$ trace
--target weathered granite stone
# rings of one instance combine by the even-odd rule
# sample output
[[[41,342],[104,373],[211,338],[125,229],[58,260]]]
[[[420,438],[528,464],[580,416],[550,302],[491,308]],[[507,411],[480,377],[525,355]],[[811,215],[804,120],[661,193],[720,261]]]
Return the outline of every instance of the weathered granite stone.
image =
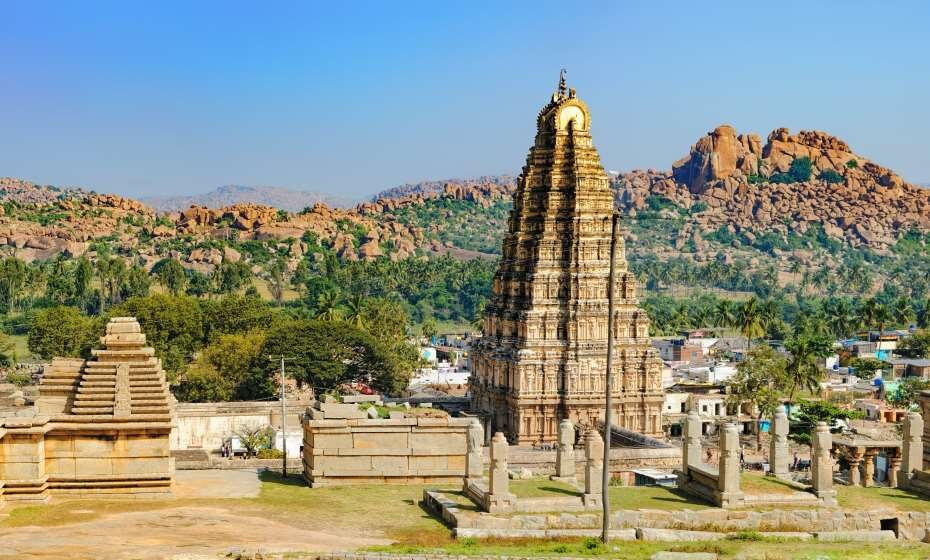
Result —
[[[575,428],[572,422],[567,419],[563,419],[559,424],[559,435],[556,459],[556,472],[552,478],[567,482],[575,481],[575,456],[574,452],[575,432]]]
[[[603,463],[604,443],[599,433],[595,430],[590,430],[586,433],[585,440],[585,456],[586,460],[585,471],[585,491],[583,497],[583,501],[586,507],[595,507],[599,505],[602,499],[603,478]]]
[[[473,373],[470,385],[473,409],[489,414],[491,431],[504,430],[516,445],[556,442],[559,420],[565,416],[578,425],[595,426],[604,412],[608,313],[607,289],[612,242],[616,247],[614,334],[617,349],[612,363],[614,424],[653,436],[662,436],[662,409],[664,398],[661,380],[662,363],[649,340],[649,318],[638,305],[636,275],[627,268],[623,233],[619,228],[612,234],[612,217],[615,211],[613,192],[590,135],[591,116],[586,104],[562,87],[538,114],[536,138],[517,184],[509,229],[502,244],[502,256],[485,313],[482,337],[472,350]]]
[[[815,494],[828,506],[836,505],[836,492],[833,488],[833,460],[831,456],[832,444],[832,437],[826,422],[818,422],[812,437],[812,457],[811,466],[812,486]]]
[[[789,467],[788,438],[789,424],[787,414],[784,405],[779,405],[774,414],[772,424],[770,431],[770,440],[769,461],[771,470],[771,474],[780,479],[789,479]]]
[[[745,499],[740,487],[740,448],[738,426],[730,422],[723,429],[720,440],[719,476],[717,482],[718,496],[721,507],[733,507],[741,505]]]
[[[898,479],[899,487],[908,488],[912,477],[915,471],[923,470],[923,443],[922,439],[924,428],[922,416],[916,412],[910,412],[905,418],[902,428],[902,459]]]

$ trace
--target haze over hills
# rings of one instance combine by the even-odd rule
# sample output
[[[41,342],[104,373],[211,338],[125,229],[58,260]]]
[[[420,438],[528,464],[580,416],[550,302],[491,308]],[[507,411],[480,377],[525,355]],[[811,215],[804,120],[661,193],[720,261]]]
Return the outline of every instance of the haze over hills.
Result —
[[[299,190],[280,187],[264,186],[226,185],[205,193],[183,196],[154,196],[140,197],[140,201],[159,211],[181,211],[193,206],[204,206],[210,208],[219,208],[236,204],[254,203],[296,212],[320,202],[332,207],[340,208],[352,206],[356,201],[348,197],[333,194]]]

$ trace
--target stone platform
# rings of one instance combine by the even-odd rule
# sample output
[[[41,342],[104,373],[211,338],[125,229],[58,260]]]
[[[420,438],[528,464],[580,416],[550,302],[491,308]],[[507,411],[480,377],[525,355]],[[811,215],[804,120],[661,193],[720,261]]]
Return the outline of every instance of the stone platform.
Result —
[[[56,358],[46,369],[39,387],[39,397],[0,419],[0,479],[3,500],[44,502],[53,494],[83,494],[131,497],[148,497],[170,494],[175,465],[170,455],[169,436],[174,420],[174,404],[161,365],[152,348],[145,346],[145,336],[135,318],[119,317],[110,320],[101,341],[102,348],[94,350],[91,360]]]

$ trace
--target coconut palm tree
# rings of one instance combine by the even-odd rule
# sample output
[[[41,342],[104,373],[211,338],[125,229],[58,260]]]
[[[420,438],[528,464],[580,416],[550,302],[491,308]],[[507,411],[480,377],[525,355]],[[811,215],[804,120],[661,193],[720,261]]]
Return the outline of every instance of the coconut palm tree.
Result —
[[[343,301],[343,296],[338,290],[331,288],[320,292],[319,297],[318,295],[315,316],[316,318],[328,321],[335,321],[341,319],[341,313],[340,306]]]
[[[735,324],[741,334],[747,338],[750,347],[753,340],[764,336],[765,332],[765,324],[763,318],[763,312],[757,298],[753,297],[744,302],[740,305],[736,314],[736,320]]]
[[[909,299],[904,296],[899,296],[894,302],[890,312],[892,320],[898,325],[909,326],[914,317],[914,312]]]
[[[367,298],[361,294],[355,294],[345,302],[346,311],[345,320],[348,322],[361,329],[367,328],[367,318],[366,311],[368,303]]]

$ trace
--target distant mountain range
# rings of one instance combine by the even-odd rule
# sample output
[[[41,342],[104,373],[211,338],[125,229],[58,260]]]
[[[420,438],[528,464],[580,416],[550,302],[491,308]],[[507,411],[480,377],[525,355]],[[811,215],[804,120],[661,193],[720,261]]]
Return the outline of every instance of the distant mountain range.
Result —
[[[219,208],[241,203],[256,203],[295,212],[307,207],[311,207],[318,202],[322,202],[332,207],[348,207],[354,205],[355,201],[349,197],[309,191],[303,191],[279,187],[261,186],[225,185],[206,193],[183,196],[159,196],[141,197],[139,200],[159,211],[179,211],[194,206],[205,206],[209,208]]]

